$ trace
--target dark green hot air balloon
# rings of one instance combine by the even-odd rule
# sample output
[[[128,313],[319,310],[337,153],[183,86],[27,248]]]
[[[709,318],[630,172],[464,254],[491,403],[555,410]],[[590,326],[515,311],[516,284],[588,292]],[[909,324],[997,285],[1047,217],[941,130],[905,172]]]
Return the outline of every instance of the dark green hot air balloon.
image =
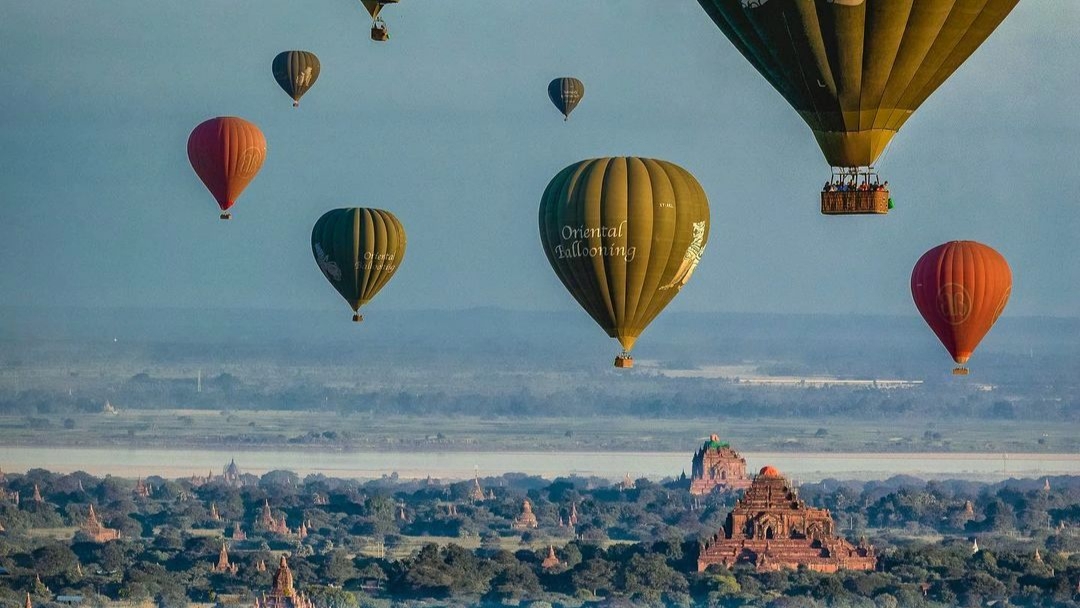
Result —
[[[315,224],[311,236],[312,251],[317,264],[325,277],[349,304],[355,313],[353,321],[362,321],[359,308],[369,302],[395,274],[403,258],[406,247],[406,234],[400,221],[388,211],[364,208],[343,208],[327,212]]]
[[[294,50],[281,52],[275,57],[272,67],[274,77],[279,85],[294,101],[293,106],[298,107],[300,98],[314,85],[320,73],[320,62],[316,55],[307,51]]]
[[[548,90],[549,98],[556,107],[564,116],[564,122],[569,116],[580,102],[584,95],[584,85],[580,80],[570,77],[564,77],[553,80],[549,85]]]

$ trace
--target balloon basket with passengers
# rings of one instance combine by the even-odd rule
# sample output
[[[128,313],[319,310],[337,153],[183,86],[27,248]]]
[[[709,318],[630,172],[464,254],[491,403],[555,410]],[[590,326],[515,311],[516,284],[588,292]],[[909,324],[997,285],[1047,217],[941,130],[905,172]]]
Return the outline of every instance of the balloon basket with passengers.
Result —
[[[861,167],[859,168],[833,168],[831,179],[825,185],[821,193],[821,213],[825,215],[868,215],[872,214],[883,215],[893,208],[888,182],[881,182],[878,173],[871,167]]]
[[[381,11],[387,5],[396,3],[400,0],[361,0],[361,2],[372,18],[372,23],[370,31],[370,36],[373,41],[381,42],[385,42],[389,40],[389,33],[387,25],[380,15]]]

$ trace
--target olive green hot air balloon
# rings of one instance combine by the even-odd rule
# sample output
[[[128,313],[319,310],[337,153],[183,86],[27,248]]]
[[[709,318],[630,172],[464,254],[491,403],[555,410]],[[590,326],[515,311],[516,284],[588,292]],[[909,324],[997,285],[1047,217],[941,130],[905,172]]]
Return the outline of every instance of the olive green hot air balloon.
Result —
[[[273,59],[272,69],[274,77],[279,85],[294,101],[293,106],[297,107],[301,98],[314,84],[320,74],[320,62],[315,54],[307,51],[294,50],[281,52]]]
[[[572,77],[563,77],[552,80],[549,84],[548,89],[549,99],[564,116],[564,121],[568,120],[569,116],[580,102],[584,95],[584,84],[579,80]]]
[[[706,194],[694,177],[684,169],[667,161],[629,157],[589,159],[564,168],[549,184],[539,206],[539,228],[542,245],[552,267],[569,292],[610,337],[618,339],[624,350],[614,363],[618,367],[632,367],[630,351],[639,335],[687,283],[701,258],[709,237],[709,209]]]
[[[872,166],[907,119],[991,34],[1017,4],[1019,0],[697,0],[729,40],[784,97],[811,128],[830,166],[848,169]]]
[[[311,236],[312,251],[318,266],[326,278],[348,303],[355,313],[353,321],[362,321],[359,308],[368,303],[396,273],[404,256],[406,247],[406,234],[400,221],[390,212],[378,209],[356,208],[343,208],[327,212],[315,224]]]

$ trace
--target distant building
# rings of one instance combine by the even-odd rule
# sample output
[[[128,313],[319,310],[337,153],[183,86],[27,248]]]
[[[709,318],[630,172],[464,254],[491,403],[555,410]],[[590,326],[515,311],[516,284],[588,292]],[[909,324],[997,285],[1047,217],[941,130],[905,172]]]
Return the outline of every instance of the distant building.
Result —
[[[212,521],[219,521],[222,519],[216,507],[216,503],[212,502],[209,516]]]
[[[230,563],[226,543],[222,542],[217,563],[213,569],[215,572],[222,573],[236,574],[238,571],[238,565]]]
[[[35,503],[43,503],[44,501],[39,488],[38,484],[34,484],[34,489],[32,497],[32,501]]]
[[[472,488],[471,488],[468,496],[469,500],[476,502],[483,502],[486,498],[484,491],[480,484],[478,474],[474,476],[474,483]]]
[[[275,519],[272,513],[268,500],[265,500],[261,514],[256,527],[268,532],[283,535],[288,535],[292,532],[287,526],[284,514],[281,515],[279,519]]]
[[[692,461],[692,469],[690,491],[692,495],[706,495],[714,491],[743,490],[751,486],[752,481],[746,471],[746,460],[733,450],[727,442],[722,442],[717,434],[713,434],[695,454]]]
[[[233,527],[231,538],[235,541],[242,541],[247,539],[246,533],[241,527],[239,522],[234,522]]]
[[[532,510],[531,504],[529,500],[525,499],[523,502],[523,508],[522,513],[513,521],[512,528],[516,530],[525,530],[538,528],[538,522],[536,517]]]
[[[242,474],[234,459],[232,459],[230,463],[223,468],[223,473],[222,477],[227,484],[235,486],[239,486],[243,484],[241,478]]]
[[[561,564],[554,551],[553,546],[549,545],[549,551],[548,555],[544,560],[541,565],[543,569],[548,570],[558,568]]]
[[[624,491],[636,489],[636,483],[630,476],[629,472],[627,472],[625,477],[619,484],[619,488]]]
[[[91,504],[89,508],[87,520],[81,530],[95,542],[102,543],[120,539],[120,534],[119,530],[108,528],[101,524],[96,515],[93,505]]]
[[[287,563],[286,557],[282,555],[280,559],[279,568],[273,578],[273,586],[271,592],[262,596],[261,601],[257,598],[254,604],[255,608],[314,608],[314,603],[308,598],[294,589],[292,573]]]
[[[723,529],[701,547],[698,559],[698,570],[703,571],[710,565],[717,564],[730,568],[740,563],[752,564],[759,571],[774,571],[802,567],[819,572],[835,572],[841,569],[858,570],[873,570],[877,562],[873,546],[855,546],[834,534],[834,523],[828,510],[807,507],[798,497],[785,478],[772,466],[763,468],[729,515]]]
[[[150,488],[141,477],[139,477],[134,492],[134,493],[137,498],[149,498],[151,495],[151,490]]]

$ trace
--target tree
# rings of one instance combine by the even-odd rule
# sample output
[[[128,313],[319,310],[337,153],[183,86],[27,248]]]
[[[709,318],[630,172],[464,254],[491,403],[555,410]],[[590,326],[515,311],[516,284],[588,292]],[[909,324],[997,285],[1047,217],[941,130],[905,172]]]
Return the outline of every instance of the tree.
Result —
[[[581,562],[572,572],[571,579],[576,589],[588,591],[590,595],[597,596],[601,590],[609,594],[614,585],[615,568],[612,563],[598,557]]]

